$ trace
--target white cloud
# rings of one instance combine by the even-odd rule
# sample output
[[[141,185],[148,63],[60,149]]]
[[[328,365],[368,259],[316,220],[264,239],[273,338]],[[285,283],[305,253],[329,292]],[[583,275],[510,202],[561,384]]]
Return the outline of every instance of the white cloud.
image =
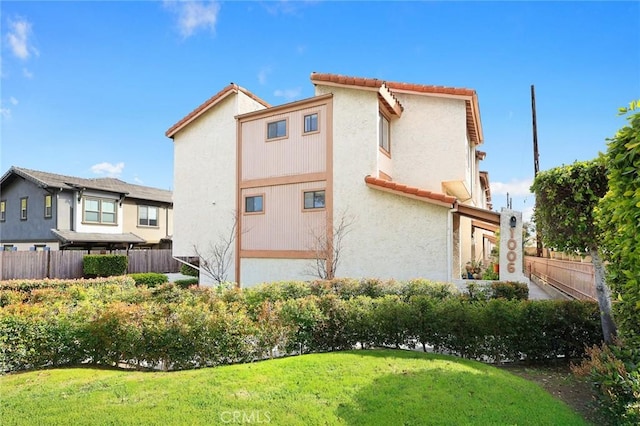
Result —
[[[31,25],[27,20],[20,18],[16,20],[9,20],[9,27],[10,29],[6,36],[8,44],[13,54],[19,58],[25,60],[29,58],[32,54],[38,56],[39,52],[31,44],[29,40],[32,34]]]
[[[181,34],[184,38],[188,38],[201,28],[208,28],[214,32],[217,21],[218,14],[221,6],[215,1],[179,1],[171,0],[164,2],[165,6],[175,14],[178,20],[178,28]]]
[[[298,88],[290,89],[283,89],[285,90],[278,89],[274,91],[274,96],[278,97],[282,97],[286,99],[287,100],[292,100],[300,96],[302,91],[302,87],[296,87]]]
[[[1,116],[5,118],[10,118],[11,116],[11,109],[7,108],[0,107],[0,116]]]
[[[267,76],[271,73],[271,67],[267,66],[262,68],[261,68],[259,72],[258,73],[258,80],[261,85],[262,85],[266,84],[267,80]]]
[[[106,175],[110,177],[118,177],[122,172],[125,166],[124,162],[120,162],[114,165],[108,162],[102,162],[91,166],[91,170],[94,174],[101,175]]]
[[[530,178],[520,180],[513,180],[507,183],[499,182],[490,182],[492,196],[497,195],[503,194],[507,194],[507,193],[511,196],[526,196],[531,194],[529,189],[532,184],[532,179]]]
[[[141,179],[136,176],[134,178],[134,182],[138,183],[136,184],[144,185],[144,183]]]
[[[29,79],[33,78],[33,73],[26,68],[23,68],[23,73],[24,77],[28,78]]]
[[[15,97],[11,96],[10,99],[10,103],[13,105],[17,105],[19,102]]]

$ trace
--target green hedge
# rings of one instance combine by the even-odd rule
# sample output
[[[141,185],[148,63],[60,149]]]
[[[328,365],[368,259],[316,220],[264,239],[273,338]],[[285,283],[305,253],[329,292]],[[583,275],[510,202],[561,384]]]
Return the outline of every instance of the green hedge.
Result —
[[[186,264],[181,264],[180,270],[180,274],[194,277],[198,277],[199,273],[198,269]]]
[[[128,265],[128,257],[125,255],[85,255],[83,258],[83,272],[85,276],[90,278],[95,277],[105,277],[121,275],[126,273]]]
[[[136,286],[131,276],[121,279],[59,282],[48,287],[18,284],[2,289],[4,306],[0,311],[0,369],[7,371],[84,363],[111,365],[126,363],[139,367],[153,365],[169,369],[180,369],[241,362],[275,355],[385,346],[398,347],[432,346],[434,350],[487,361],[569,359],[581,357],[585,348],[602,340],[597,303],[575,301],[527,301],[500,299],[474,300],[450,292],[448,286],[424,282],[384,283],[377,280],[346,280],[322,282],[273,284],[246,290],[182,289],[170,282],[153,288]]]
[[[190,278],[186,279],[182,279],[173,281],[175,285],[181,288],[186,289],[190,287],[195,285],[196,287],[199,283],[199,282],[198,278]]]
[[[168,278],[165,274],[159,273],[154,273],[151,272],[147,273],[141,273],[129,274],[130,277],[134,279],[136,286],[144,285],[148,287],[154,287],[168,282]]]

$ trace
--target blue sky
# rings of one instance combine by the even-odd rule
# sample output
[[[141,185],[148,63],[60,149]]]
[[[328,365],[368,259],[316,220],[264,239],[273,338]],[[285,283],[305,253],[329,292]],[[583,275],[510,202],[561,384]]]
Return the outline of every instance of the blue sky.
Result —
[[[0,2],[2,39],[0,92],[1,134],[0,166],[3,174],[11,165],[82,177],[115,176],[132,183],[172,189],[173,143],[163,135],[168,128],[230,82],[237,83],[274,105],[313,96],[309,75],[314,71],[414,83],[473,88],[478,93],[487,157],[480,168],[489,172],[496,211],[506,205],[506,191],[513,195],[513,208],[528,212],[535,203],[528,190],[533,174],[530,86],[535,85],[541,170],[595,157],[625,121],[616,115],[617,109],[640,96],[640,2],[306,2],[284,1],[242,2],[174,1],[48,2]]]

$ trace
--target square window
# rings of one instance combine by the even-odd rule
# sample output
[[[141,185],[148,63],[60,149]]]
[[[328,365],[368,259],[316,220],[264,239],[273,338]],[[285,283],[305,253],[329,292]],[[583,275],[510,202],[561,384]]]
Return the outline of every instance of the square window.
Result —
[[[304,133],[314,132],[318,131],[318,115],[319,114],[315,113],[313,114],[305,115],[304,118]]]
[[[255,196],[249,196],[245,197],[245,213],[258,213],[263,211],[263,195],[257,195]]]
[[[83,221],[86,222],[108,224],[112,225],[117,223],[117,213],[116,200],[86,198],[84,198],[84,217]]]
[[[286,123],[287,125],[286,119],[273,122],[267,124],[267,139],[281,138],[287,136],[287,128]]]
[[[51,218],[52,216],[52,196],[48,194],[44,196],[44,217],[47,218]]]
[[[138,212],[139,214],[138,222],[139,226],[154,226],[152,227],[158,226],[158,207],[150,206],[139,206]]]
[[[325,190],[315,191],[304,192],[304,209],[318,209],[325,208]]]

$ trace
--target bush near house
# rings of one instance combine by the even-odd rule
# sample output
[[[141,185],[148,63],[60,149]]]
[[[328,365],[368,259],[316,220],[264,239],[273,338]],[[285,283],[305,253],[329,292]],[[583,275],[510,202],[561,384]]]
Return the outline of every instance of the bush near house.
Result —
[[[199,277],[199,270],[189,265],[182,263],[180,269],[180,274],[195,277]]]
[[[145,285],[136,286],[132,278],[128,276],[93,280],[50,281],[39,286],[23,282],[0,285],[0,299],[4,303],[0,315],[0,370],[9,371],[84,363],[107,365],[127,364],[141,368],[152,365],[170,369],[183,369],[248,361],[276,355],[340,350],[358,347],[398,347],[433,346],[434,350],[486,361],[572,359],[582,357],[585,348],[602,341],[597,304],[577,301],[470,300],[452,292],[449,286],[424,280],[386,283],[378,280],[336,280],[310,283],[292,282],[271,284],[245,290],[231,289],[225,290],[196,288],[182,289],[170,282],[151,288]]]
[[[134,279],[136,286],[144,285],[148,287],[154,287],[168,282],[168,278],[165,274],[157,273],[137,273],[128,275]]]
[[[121,275],[126,273],[128,265],[128,259],[126,255],[85,255],[83,258],[83,273],[86,278],[105,277]]]

